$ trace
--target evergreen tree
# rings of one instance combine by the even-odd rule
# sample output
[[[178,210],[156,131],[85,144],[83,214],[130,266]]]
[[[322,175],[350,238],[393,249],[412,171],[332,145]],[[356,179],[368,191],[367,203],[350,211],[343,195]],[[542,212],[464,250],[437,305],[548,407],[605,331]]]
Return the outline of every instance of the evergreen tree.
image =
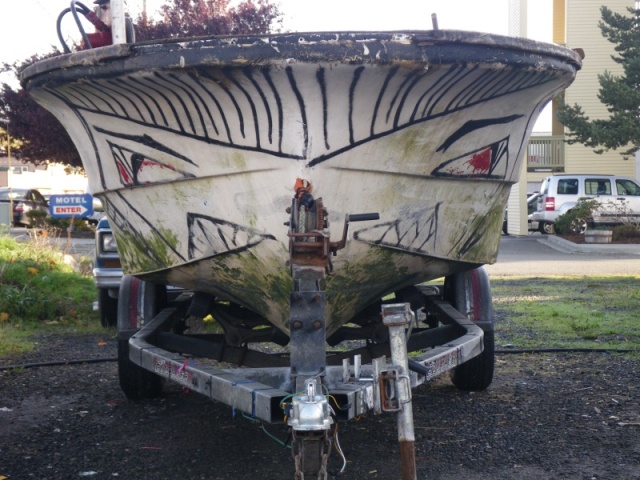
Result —
[[[569,144],[581,143],[594,149],[597,154],[604,151],[622,149],[621,154],[626,157],[633,156],[640,147],[640,9],[627,8],[631,16],[620,15],[603,6],[601,10],[602,19],[599,24],[602,34],[607,40],[615,45],[616,54],[611,58],[623,68],[622,75],[615,75],[607,71],[598,76],[600,86],[598,98],[606,106],[610,114],[608,119],[590,119],[578,104],[571,106],[562,104],[557,117],[568,129]]]

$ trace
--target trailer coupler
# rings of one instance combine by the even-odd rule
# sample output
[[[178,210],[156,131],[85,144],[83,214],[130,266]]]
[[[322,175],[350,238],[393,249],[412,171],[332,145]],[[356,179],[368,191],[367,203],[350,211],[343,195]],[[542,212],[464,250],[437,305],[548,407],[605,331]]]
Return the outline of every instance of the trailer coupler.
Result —
[[[306,383],[306,392],[302,395],[293,396],[288,423],[292,430],[292,453],[295,464],[295,480],[302,480],[309,479],[314,477],[319,480],[326,480],[328,459],[331,449],[331,441],[329,437],[329,432],[333,422],[327,398],[318,388],[318,380],[309,378]]]

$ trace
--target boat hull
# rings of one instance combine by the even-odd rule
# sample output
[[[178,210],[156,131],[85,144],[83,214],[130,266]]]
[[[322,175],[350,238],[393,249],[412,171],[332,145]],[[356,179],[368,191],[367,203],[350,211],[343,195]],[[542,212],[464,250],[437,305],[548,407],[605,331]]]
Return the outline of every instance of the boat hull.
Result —
[[[206,292],[248,307],[288,332],[290,279],[287,215],[298,177],[307,180],[328,211],[332,240],[339,239],[346,214],[376,212],[380,219],[352,225],[347,246],[332,259],[333,270],[326,280],[328,335],[380,297],[411,285],[496,261],[504,209],[511,185],[518,180],[530,132],[545,103],[571,83],[580,64],[579,56],[568,49],[524,40],[470,33],[438,32],[305,34],[205,39],[149,45],[114,46],[40,62],[24,72],[21,80],[34,97],[64,124],[80,153],[94,194],[102,199],[117,239],[124,270],[143,278]]]

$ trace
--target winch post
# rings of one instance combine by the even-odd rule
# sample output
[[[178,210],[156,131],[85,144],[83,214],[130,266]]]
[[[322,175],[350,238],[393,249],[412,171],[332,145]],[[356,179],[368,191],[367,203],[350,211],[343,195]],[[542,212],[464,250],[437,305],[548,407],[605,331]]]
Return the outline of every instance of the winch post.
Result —
[[[110,0],[110,7],[112,18],[111,28],[112,34],[113,44],[122,44],[127,43],[126,34],[125,12],[124,7],[124,0]]]
[[[325,349],[326,335],[326,306],[325,293],[320,285],[321,281],[324,277],[324,270],[316,268],[300,268],[293,266],[294,291],[290,295],[290,354],[291,376],[295,381],[296,391],[300,391],[305,385],[308,378],[324,376],[326,366],[326,353]]]
[[[400,408],[397,414],[398,435],[401,459],[401,480],[417,480],[415,453],[415,439],[409,375],[407,347],[406,327],[413,321],[414,316],[409,303],[382,305],[383,324],[389,328],[389,335],[392,363],[401,369],[399,377],[396,381],[396,387]]]

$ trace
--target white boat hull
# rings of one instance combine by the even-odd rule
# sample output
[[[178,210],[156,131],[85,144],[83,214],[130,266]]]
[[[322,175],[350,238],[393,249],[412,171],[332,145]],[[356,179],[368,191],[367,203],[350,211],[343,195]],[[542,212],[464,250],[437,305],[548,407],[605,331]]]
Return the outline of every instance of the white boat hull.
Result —
[[[292,290],[286,221],[297,177],[308,180],[328,211],[333,240],[340,236],[346,213],[378,212],[381,219],[352,225],[349,242],[332,260],[333,270],[326,283],[329,334],[381,296],[415,284],[496,261],[504,209],[511,185],[518,179],[531,129],[545,104],[572,81],[581,63],[577,54],[561,47],[488,35],[439,31],[435,32],[281,35],[269,37],[210,39],[152,45],[115,46],[42,62],[24,72],[22,80],[36,99],[60,119],[79,150],[94,193],[102,199],[115,233],[125,272],[144,278],[211,293],[251,308],[284,331],[289,331],[289,296]]]

